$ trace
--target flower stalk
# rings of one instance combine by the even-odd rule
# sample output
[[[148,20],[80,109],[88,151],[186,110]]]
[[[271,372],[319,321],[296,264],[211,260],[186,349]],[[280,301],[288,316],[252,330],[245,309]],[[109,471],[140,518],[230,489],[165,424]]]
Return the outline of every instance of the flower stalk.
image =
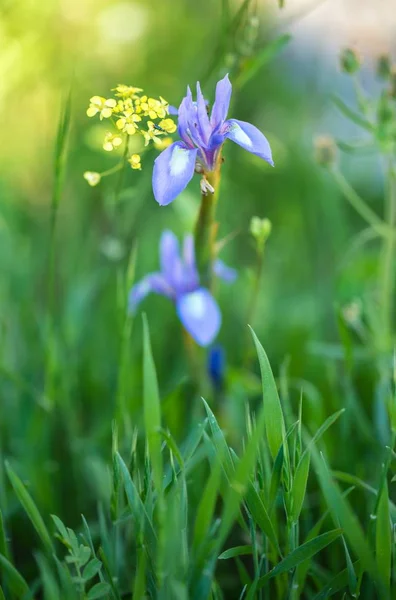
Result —
[[[219,189],[221,177],[221,168],[222,160],[220,152],[216,164],[214,171],[203,175],[214,191],[213,193],[209,191],[202,193],[200,208],[194,234],[196,256],[198,269],[202,277],[205,284],[210,288],[212,284],[212,276],[213,270],[212,266],[216,257],[216,241],[217,225],[215,221],[216,208],[219,195]]]

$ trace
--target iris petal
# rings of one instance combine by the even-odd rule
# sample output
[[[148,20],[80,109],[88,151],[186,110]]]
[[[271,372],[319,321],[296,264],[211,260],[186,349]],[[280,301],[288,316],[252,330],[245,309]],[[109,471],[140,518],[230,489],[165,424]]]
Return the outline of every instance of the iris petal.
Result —
[[[195,168],[197,149],[188,148],[183,142],[175,142],[160,154],[154,162],[153,177],[152,183],[154,195],[157,202],[162,206],[169,204],[183,191],[193,176]]]
[[[210,344],[215,338],[220,328],[221,322],[221,315],[219,307],[210,292],[204,288],[199,288],[198,290],[181,296],[176,303],[177,313],[183,325],[199,345],[206,346]]]
[[[227,117],[232,91],[232,86],[230,82],[227,74],[224,78],[217,83],[216,90],[215,100],[212,111],[211,116],[211,125],[213,129],[216,129],[224,122]]]
[[[128,304],[130,312],[135,312],[135,311],[140,303],[149,293],[153,292],[171,298],[173,294],[172,290],[168,283],[161,273],[156,272],[147,275],[139,282],[133,286],[129,294]]]
[[[237,274],[236,270],[231,267],[227,266],[221,259],[216,259],[213,265],[213,271],[216,276],[220,278],[229,283],[233,283],[237,278]]]
[[[254,126],[252,124],[234,119],[231,119],[225,122],[225,136],[230,139],[245,149],[267,161],[270,165],[274,166],[271,150],[269,143],[265,136]]]

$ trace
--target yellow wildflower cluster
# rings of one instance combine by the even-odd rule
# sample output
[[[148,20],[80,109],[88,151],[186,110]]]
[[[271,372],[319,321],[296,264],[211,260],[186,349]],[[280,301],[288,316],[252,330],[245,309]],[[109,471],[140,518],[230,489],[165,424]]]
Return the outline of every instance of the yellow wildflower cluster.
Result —
[[[176,124],[169,116],[169,103],[160,96],[158,100],[143,94],[143,89],[120,84],[113,90],[115,98],[106,98],[99,96],[93,96],[90,100],[90,104],[87,110],[88,117],[99,115],[100,120],[107,119],[114,125],[115,131],[106,133],[103,145],[104,150],[111,151],[121,146],[124,142],[128,143],[129,137],[138,134],[142,135],[145,147],[152,141],[157,149],[169,146],[169,135],[175,132],[177,128]],[[134,154],[127,159],[133,169],[141,169],[141,162],[140,155]],[[160,136],[166,136],[162,140]]]

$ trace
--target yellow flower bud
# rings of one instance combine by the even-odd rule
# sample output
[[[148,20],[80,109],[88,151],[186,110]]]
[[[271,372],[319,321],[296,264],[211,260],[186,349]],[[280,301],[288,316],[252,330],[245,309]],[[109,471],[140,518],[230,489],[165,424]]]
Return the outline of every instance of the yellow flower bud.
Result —
[[[99,184],[101,180],[101,176],[100,174],[96,172],[86,171],[83,176],[86,181],[87,181],[89,185],[93,187]]]
[[[140,155],[136,154],[133,154],[128,160],[133,170],[141,170],[141,159]]]

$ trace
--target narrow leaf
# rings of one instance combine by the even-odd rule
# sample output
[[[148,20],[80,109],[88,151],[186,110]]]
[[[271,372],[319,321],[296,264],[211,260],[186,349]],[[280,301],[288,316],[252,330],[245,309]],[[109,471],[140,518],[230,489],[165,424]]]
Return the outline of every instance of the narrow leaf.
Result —
[[[28,516],[41,540],[47,552],[51,554],[54,552],[52,541],[44,522],[38,510],[36,505],[20,479],[14,471],[8,461],[5,461],[5,465],[7,473],[15,493]]]
[[[29,594],[29,588],[27,583],[22,576],[6,557],[0,554],[0,566],[3,570],[9,587],[12,593],[16,596],[17,600],[22,599],[25,595]]]
[[[376,555],[378,570],[384,585],[389,593],[390,588],[391,566],[392,547],[391,528],[388,495],[388,488],[386,480],[383,484],[378,506],[376,525]]]
[[[161,440],[160,436],[161,422],[160,401],[157,377],[151,347],[149,330],[146,316],[143,315],[144,344],[143,359],[144,401],[144,415],[145,427],[153,472],[154,481],[158,493],[161,492],[163,483],[162,478],[163,469],[161,449]]]
[[[219,556],[219,560],[224,560],[232,558],[243,555],[251,555],[252,553],[252,547],[249,545],[245,545],[243,546],[237,546],[229,549],[225,551]]]
[[[342,535],[342,529],[334,529],[336,530],[329,531],[298,547],[273,568],[269,573],[259,579],[258,590],[262,587],[271,579],[294,568],[302,562],[312,557],[338,538]]]
[[[282,444],[285,436],[285,425],[280,401],[276,385],[268,358],[261,344],[252,328],[250,328],[257,351],[261,372],[263,399],[263,403],[265,418],[265,426],[266,434],[272,458],[275,459]]]
[[[291,493],[292,499],[292,508],[291,515],[293,522],[296,522],[299,518],[305,497],[310,465],[310,453],[305,451],[299,462],[294,476]]]

